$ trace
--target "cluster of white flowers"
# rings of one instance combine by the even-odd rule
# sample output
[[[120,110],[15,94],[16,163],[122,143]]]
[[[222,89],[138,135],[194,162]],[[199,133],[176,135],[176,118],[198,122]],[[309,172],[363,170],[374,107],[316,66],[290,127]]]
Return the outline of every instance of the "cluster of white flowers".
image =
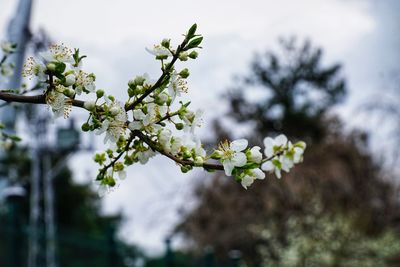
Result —
[[[281,170],[289,172],[292,167],[296,164],[302,162],[303,158],[303,154],[306,147],[305,143],[301,141],[294,144],[289,141],[285,135],[281,134],[274,139],[268,137],[264,139],[265,150],[264,152],[268,160],[263,163],[261,167],[264,171],[276,174],[277,178],[281,178]]]
[[[86,56],[79,56],[79,49],[72,50],[63,44],[55,44],[50,46],[48,50],[40,53],[40,59],[38,60],[32,57],[28,58],[24,66],[22,75],[31,79],[33,77],[37,78],[39,82],[49,83],[49,86],[46,92],[46,101],[56,116],[62,116],[67,117],[71,108],[71,102],[75,97],[75,95],[79,95],[83,92],[87,93],[91,93],[95,91],[95,75],[92,73],[87,73],[82,70],[82,59]]]
[[[128,82],[128,99],[124,102],[117,100],[111,95],[106,95],[103,90],[95,90],[95,75],[82,70],[82,60],[86,57],[79,54],[79,49],[72,50],[64,45],[52,45],[49,50],[40,54],[40,59],[28,58],[24,68],[23,75],[30,78],[34,77],[46,85],[45,95],[47,103],[57,117],[63,115],[67,118],[73,105],[77,105],[89,111],[89,117],[82,127],[82,131],[94,131],[99,135],[104,135],[104,142],[110,145],[105,152],[95,154],[94,160],[100,166],[97,181],[102,194],[126,177],[125,167],[137,163],[144,164],[157,153],[167,156],[178,164],[184,173],[195,167],[201,167],[207,170],[225,170],[226,175],[233,176],[246,188],[252,184],[255,179],[264,179],[266,174],[262,171],[274,172],[278,178],[281,170],[287,171],[302,160],[305,144],[301,142],[294,144],[287,141],[286,137],[280,136],[274,139],[268,138],[264,140],[265,147],[264,158],[259,146],[248,148],[248,140],[240,139],[232,142],[226,141],[221,143],[218,148],[209,156],[194,131],[201,125],[202,110],[194,111],[189,109],[190,102],[176,101],[180,96],[188,90],[187,79],[189,75],[188,69],[175,70],[174,62],[197,58],[202,38],[196,34],[196,25],[193,25],[186,34],[183,42],[175,48],[171,46],[169,39],[165,39],[151,49],[145,49],[161,63],[162,75],[156,80],[152,80],[147,74],[136,76]],[[93,95],[94,100],[83,102],[74,99],[83,93]],[[221,164],[209,162],[209,160],[218,160]]]
[[[265,158],[263,158],[260,147],[256,146],[248,149],[248,141],[245,139],[241,139],[230,142],[228,141],[223,141],[210,157],[220,160],[223,165],[226,175],[229,176],[233,175],[237,180],[241,182],[242,186],[247,189],[256,179],[264,179],[265,175],[264,171],[271,173],[274,172],[277,177],[281,179],[281,170],[288,172],[294,165],[301,162],[303,158],[303,154],[305,147],[305,142],[299,142],[294,145],[283,135],[280,135],[274,139],[267,137],[264,140],[265,149],[264,154]]]

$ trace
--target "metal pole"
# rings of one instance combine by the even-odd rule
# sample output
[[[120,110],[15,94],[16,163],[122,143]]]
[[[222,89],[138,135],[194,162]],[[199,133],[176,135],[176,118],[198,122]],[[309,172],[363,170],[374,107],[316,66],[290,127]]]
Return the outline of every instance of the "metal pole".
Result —
[[[53,175],[49,170],[51,170],[51,162],[50,151],[46,152],[43,158],[43,173],[44,177],[43,182],[45,201],[44,202],[45,215],[46,233],[46,259],[47,267],[56,267],[56,262],[55,257],[56,249],[54,213],[54,200]]]
[[[31,184],[30,207],[30,219],[28,253],[28,267],[36,267],[39,250],[39,227],[40,205],[39,201],[40,193],[40,151],[39,147],[34,147],[32,150],[32,157]]]
[[[113,226],[108,226],[107,233],[107,247],[108,249],[106,254],[108,255],[107,258],[107,266],[110,267],[114,267],[119,266],[119,263],[117,261],[117,255],[115,237],[115,230]]]
[[[8,228],[10,236],[9,249],[9,266],[16,267],[21,267],[22,265],[22,230],[20,208],[21,210],[21,201],[25,195],[25,191],[22,187],[18,186],[13,186],[6,189],[7,198],[6,196],[9,212],[9,226]]]
[[[168,237],[165,241],[166,248],[165,261],[165,266],[168,267],[174,267],[174,263],[173,254],[171,247],[171,237]]]

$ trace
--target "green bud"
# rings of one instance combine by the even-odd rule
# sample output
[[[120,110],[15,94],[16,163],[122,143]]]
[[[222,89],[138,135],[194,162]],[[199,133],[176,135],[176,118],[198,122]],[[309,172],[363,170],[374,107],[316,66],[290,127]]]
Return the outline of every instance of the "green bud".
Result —
[[[136,85],[140,85],[143,86],[145,79],[143,76],[137,76],[136,78],[135,76],[134,82]]]
[[[170,39],[163,39],[161,43],[162,46],[166,48],[169,48],[170,46]]]
[[[189,172],[192,168],[192,166],[184,165],[186,166],[181,166],[181,170],[184,174],[185,173]]]
[[[104,96],[104,91],[100,89],[96,91],[96,94],[97,98],[100,98]]]
[[[179,55],[179,59],[182,61],[187,61],[188,59],[188,53],[185,52],[181,52]]]
[[[116,185],[116,183],[113,177],[109,176],[107,177],[106,178],[106,184],[112,187]]]
[[[72,89],[68,88],[64,90],[63,93],[64,95],[70,98],[73,98],[75,94],[75,91]]]
[[[189,75],[189,70],[186,68],[185,68],[179,72],[179,74],[182,78],[186,79]]]
[[[195,156],[194,162],[196,166],[202,166],[204,162],[204,159],[202,157],[198,156],[196,158]]]
[[[182,130],[184,128],[184,124],[182,123],[177,123],[176,122],[175,127],[177,130]]]
[[[54,72],[56,69],[56,65],[55,64],[51,62],[52,63],[48,63],[46,66],[46,68],[52,72]]]
[[[160,93],[162,94],[158,94],[155,99],[155,103],[159,105],[162,105],[168,101],[168,95],[164,93]]]
[[[124,169],[124,164],[121,162],[116,162],[114,165],[113,169],[117,172],[125,170]]]
[[[84,123],[83,125],[82,123],[81,129],[82,127],[82,131],[86,132],[90,130],[90,125],[88,123]]]
[[[190,57],[188,58],[195,59],[198,57],[198,52],[196,51],[191,51],[191,54],[190,52],[188,56]]]
[[[158,55],[157,57],[156,55],[156,60],[164,60],[168,59],[168,55]]]
[[[133,97],[135,94],[133,89],[132,88],[128,88],[127,92],[128,92],[129,97]]]
[[[136,86],[135,80],[133,79],[132,79],[128,81],[128,85],[130,89],[131,87],[133,90]]]
[[[105,153],[96,153],[94,157],[94,161],[100,165],[103,165],[106,160],[106,157]]]
[[[111,100],[113,103],[115,100],[114,96],[110,95],[108,96],[109,100]]]
[[[183,158],[186,159],[192,158],[190,157],[192,156],[190,151],[185,150],[183,154]]]
[[[219,158],[220,160],[223,154],[221,151],[217,150],[215,150],[211,155],[210,157],[213,159],[219,160]]]

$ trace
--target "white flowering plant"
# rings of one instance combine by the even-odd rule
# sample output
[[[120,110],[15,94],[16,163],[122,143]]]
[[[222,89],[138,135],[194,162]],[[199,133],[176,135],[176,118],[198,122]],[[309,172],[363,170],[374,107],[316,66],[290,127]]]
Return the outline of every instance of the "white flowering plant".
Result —
[[[136,163],[146,164],[155,155],[160,154],[174,161],[184,173],[198,167],[208,171],[223,170],[227,176],[233,176],[246,189],[257,179],[265,179],[265,172],[273,173],[280,179],[282,170],[287,172],[296,164],[301,162],[306,145],[303,141],[293,144],[282,134],[274,139],[269,137],[264,139],[264,154],[259,146],[249,147],[247,140],[223,141],[214,151],[206,151],[195,133],[196,128],[200,126],[202,112],[189,110],[190,102],[179,101],[179,97],[188,91],[187,79],[190,71],[186,68],[176,69],[175,62],[197,59],[203,37],[197,33],[197,26],[195,23],[184,36],[182,43],[176,47],[172,46],[169,39],[165,39],[151,48],[145,48],[161,64],[161,74],[155,81],[146,74],[138,75],[127,82],[127,99],[122,101],[100,89],[96,89],[96,76],[83,70],[83,61],[86,57],[77,49],[72,50],[63,44],[53,45],[45,52],[40,53],[38,58],[31,57],[27,59],[22,75],[28,79],[36,78],[44,87],[42,94],[30,95],[4,90],[0,92],[0,99],[9,102],[18,102],[48,105],[55,117],[68,117],[73,107],[82,108],[88,111],[88,119],[82,126],[84,132],[92,131],[104,137],[104,141],[109,147],[105,152],[94,154],[94,161],[100,166],[96,180],[102,195],[126,177],[126,167]],[[15,45],[5,43],[2,47],[4,55],[0,68],[5,69],[7,56],[15,50]],[[85,101],[77,99],[82,94],[88,94],[93,100]]]

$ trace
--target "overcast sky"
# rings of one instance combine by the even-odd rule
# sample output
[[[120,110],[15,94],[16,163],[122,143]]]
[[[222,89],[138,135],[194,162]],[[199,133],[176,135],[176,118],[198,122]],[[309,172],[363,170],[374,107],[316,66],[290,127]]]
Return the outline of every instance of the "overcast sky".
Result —
[[[97,74],[97,88],[103,88],[124,99],[127,81],[135,75],[147,72],[155,77],[158,73],[158,65],[144,49],[166,37],[170,37],[175,44],[181,41],[182,35],[194,22],[198,23],[198,30],[205,38],[198,60],[188,63],[191,74],[189,85],[193,108],[204,108],[206,120],[202,129],[203,135],[210,126],[209,119],[225,110],[225,105],[218,96],[232,83],[232,76],[245,73],[255,52],[275,48],[278,36],[295,36],[311,39],[314,44],[324,48],[326,63],[341,62],[344,66],[343,72],[348,80],[351,91],[349,100],[336,110],[350,125],[358,123],[353,118],[357,106],[378,90],[388,86],[399,61],[399,21],[396,13],[400,10],[400,1],[313,0],[293,1],[254,0],[238,1],[232,0],[170,1],[86,0],[38,0],[34,2],[32,31],[36,32],[43,27],[54,41],[80,48],[88,57],[85,62],[85,69]],[[164,237],[177,219],[176,211],[178,206],[195,204],[190,200],[191,185],[198,180],[211,178],[206,173],[200,172],[196,175],[182,175],[173,163],[163,158],[156,158],[148,165],[129,168],[129,177],[118,189],[104,198],[106,212],[123,211],[127,219],[122,234],[126,238],[150,249],[160,249]],[[85,181],[95,174],[95,164],[91,162],[90,155],[81,154],[72,160],[78,181]],[[14,11],[17,0],[1,0],[0,5],[0,39],[5,37],[5,27]]]

